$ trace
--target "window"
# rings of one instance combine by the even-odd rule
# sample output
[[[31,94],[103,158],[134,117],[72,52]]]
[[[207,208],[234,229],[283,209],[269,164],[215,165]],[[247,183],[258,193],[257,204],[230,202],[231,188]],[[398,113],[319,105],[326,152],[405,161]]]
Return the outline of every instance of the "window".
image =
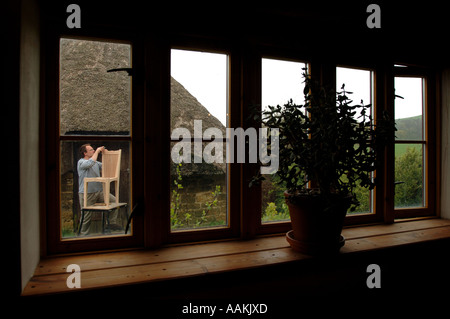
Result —
[[[54,146],[58,151],[54,153],[59,160],[56,164],[58,169],[58,183],[52,184],[49,193],[58,206],[55,210],[56,216],[50,219],[49,228],[51,250],[57,251],[63,247],[86,247],[86,241],[103,239],[126,238],[119,247],[135,237],[135,227],[131,226],[125,235],[125,231],[133,203],[132,192],[132,120],[132,81],[127,72],[114,72],[114,69],[132,68],[132,44],[112,41],[96,41],[85,39],[60,38],[59,43],[59,99],[57,103],[58,125],[55,129],[57,135]],[[102,173],[102,152],[96,149],[121,150],[119,182],[112,182],[109,197],[112,203],[118,198],[123,205],[111,210],[84,210],[84,193],[87,191],[87,206],[98,207],[105,206],[102,183],[89,183],[88,190],[85,190],[83,181],[85,177],[100,177]],[[115,188],[115,183],[119,185],[117,194]],[[54,184],[56,196],[52,195]]]
[[[367,116],[374,117],[374,99],[373,84],[374,72],[370,70],[344,67],[336,67],[336,91],[338,92],[345,91],[347,96],[352,100],[352,105],[372,105],[370,112]],[[355,191],[356,198],[360,204],[354,212],[348,212],[348,215],[365,214],[374,212],[374,198],[375,192],[359,186]],[[360,117],[360,110],[356,109],[355,117]]]
[[[306,64],[302,62],[291,61],[276,59],[262,58],[261,104],[263,111],[270,106],[282,105],[286,104],[292,99],[293,103],[299,105],[304,103],[304,98],[303,94],[304,82],[303,75],[306,71]],[[265,179],[261,184],[261,222],[264,224],[283,221],[290,221],[289,210],[285,202],[284,194],[285,188],[282,184],[279,184],[277,174],[271,175],[263,175]]]
[[[294,56],[262,56],[259,52],[245,53],[211,45],[183,46],[175,42],[172,47],[157,44],[149,47],[138,41],[112,40],[58,37],[58,50],[49,61],[49,100],[46,111],[46,199],[48,252],[53,253],[142,246],[155,247],[165,244],[237,237],[251,238],[259,234],[280,233],[290,230],[290,215],[285,203],[283,185],[278,184],[277,175],[265,175],[266,180],[259,186],[250,188],[249,183],[259,165],[249,162],[251,153],[251,135],[247,134],[244,141],[227,133],[240,128],[244,130],[254,126],[248,118],[251,106],[258,105],[263,110],[270,105],[284,105],[291,99],[297,104],[304,104],[302,73],[308,64]],[[436,118],[433,77],[423,70],[410,67],[394,67],[394,75],[382,67],[323,65],[317,62],[309,68],[320,75],[323,83],[333,83],[337,90],[346,90],[355,104],[372,104],[371,115],[375,120],[385,110],[394,114],[397,125],[395,144],[383,154],[386,160],[372,176],[382,182],[372,191],[358,188],[357,195],[361,205],[358,210],[347,214],[346,224],[356,224],[435,214],[436,190]],[[81,224],[82,207],[78,163],[86,155],[79,152],[82,145],[92,151],[102,146],[109,150],[122,150],[119,196],[126,205],[114,213],[85,212],[86,227]],[[129,232],[124,231],[132,210],[143,197],[144,207],[140,215],[134,216]],[[238,162],[239,147],[245,149],[245,162]],[[96,159],[102,163],[101,152]],[[102,197],[95,200],[101,205]]]
[[[60,165],[61,181],[61,238],[72,238],[81,235],[90,236],[123,234],[128,218],[129,206],[106,213],[106,220],[102,220],[102,211],[86,211],[83,225],[79,225],[84,185],[81,180],[85,175],[80,160],[90,158],[95,152],[80,154],[80,146],[88,144],[94,149],[102,146],[110,150],[122,150],[120,177],[120,201],[131,204],[130,197],[130,144],[129,140],[131,128],[131,80],[126,72],[107,73],[109,69],[131,67],[131,48],[130,44],[69,39],[62,38],[60,44],[60,117],[61,161]],[[103,202],[103,195],[88,191],[88,200],[91,204]],[[102,187],[97,183],[88,187],[97,186],[95,191],[101,191]],[[112,186],[112,201],[118,196]],[[101,152],[96,161],[101,163]],[[113,139],[102,139],[102,137],[114,137]],[[103,221],[107,225],[101,225]]]
[[[177,232],[229,226],[228,201],[228,167],[226,157],[226,129],[228,121],[228,58],[226,54],[185,50],[171,49],[171,98],[170,102],[171,140],[170,194],[171,198],[170,207],[170,215],[171,233]]]
[[[129,168],[130,164],[130,144],[128,141],[92,140],[88,140],[69,138],[71,139],[61,141],[61,162],[60,166],[61,178],[61,235],[63,239],[83,238],[99,236],[123,235],[127,224],[131,203],[130,193],[131,177]],[[92,154],[97,147],[103,146],[108,150],[122,150],[121,159],[119,190],[119,202],[128,204],[111,212],[104,212],[100,210],[85,211],[83,218],[83,225],[80,225],[81,221],[81,210],[84,202],[83,193],[84,186],[80,179],[80,175],[84,176],[80,160],[84,157],[80,152],[81,145],[89,145],[93,149]],[[104,202],[103,193],[95,194],[92,190],[88,189],[88,201],[87,206],[96,205],[100,206]],[[118,196],[115,192],[114,183],[111,187],[111,202],[114,202]],[[96,160],[102,164],[102,155],[101,152]],[[97,191],[102,191],[102,185],[97,183]],[[89,189],[93,185],[88,185]],[[101,168],[99,172],[101,175]]]
[[[436,169],[435,132],[434,126],[435,116],[435,100],[433,94],[428,93],[433,91],[434,85],[433,78],[423,70],[413,67],[396,65],[396,76],[394,80],[395,94],[394,112],[397,130],[396,134],[394,154],[395,158],[394,193],[394,201],[395,217],[400,218],[434,215],[436,192]]]
[[[426,141],[423,128],[425,119],[424,115],[425,99],[424,84],[424,79],[419,77],[395,77],[395,117],[397,128],[395,150],[395,208],[421,207],[425,207],[425,194],[426,188],[424,187],[425,177],[424,173],[425,163]]]

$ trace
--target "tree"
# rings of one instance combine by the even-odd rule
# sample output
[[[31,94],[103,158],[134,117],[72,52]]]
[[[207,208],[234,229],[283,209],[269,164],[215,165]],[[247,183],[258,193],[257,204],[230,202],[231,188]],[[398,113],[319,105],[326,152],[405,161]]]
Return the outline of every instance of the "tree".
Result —
[[[395,206],[400,207],[423,206],[423,166],[422,155],[418,148],[412,147],[408,147],[403,155],[395,157],[395,182],[401,182],[401,184],[397,184],[395,191]]]

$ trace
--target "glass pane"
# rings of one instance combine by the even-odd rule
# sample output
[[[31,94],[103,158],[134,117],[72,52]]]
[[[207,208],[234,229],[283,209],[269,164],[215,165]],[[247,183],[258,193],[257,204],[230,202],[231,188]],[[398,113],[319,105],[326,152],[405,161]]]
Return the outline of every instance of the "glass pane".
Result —
[[[302,69],[306,67],[306,63],[281,60],[262,58],[262,102],[263,110],[269,105],[273,106],[286,104],[291,98],[295,104],[303,104],[304,100],[303,90],[304,88],[303,70]]]
[[[336,67],[336,90],[339,92],[343,91],[342,86],[345,85],[344,89],[348,98],[352,100],[352,105],[360,105],[362,104],[367,105],[373,103],[372,92],[372,82],[373,72],[368,70],[340,67]],[[356,117],[359,117],[361,109],[356,109]],[[370,110],[370,114],[373,112]]]
[[[131,77],[125,72],[106,72],[111,69],[131,67],[131,45],[119,43],[79,40],[62,38],[60,42],[60,135],[106,135],[129,135],[131,124],[130,120],[131,100]]]
[[[180,50],[172,49],[171,52],[171,126],[172,130],[176,128],[188,128],[190,132],[193,132],[194,120],[202,120],[204,128],[212,127],[221,129],[227,126],[228,118],[227,108],[228,104],[228,87],[227,83],[228,77],[228,56],[224,54],[210,53],[195,51]]]
[[[171,202],[170,207],[171,231],[182,230],[188,230],[222,226],[228,226],[227,201],[227,169],[225,161],[226,149],[225,143],[215,141],[211,142],[198,142],[197,146],[188,142],[171,142],[172,158],[170,176],[170,186]],[[194,147],[201,147],[205,159],[198,163],[194,162]],[[214,160],[208,160],[206,154],[210,154],[214,155],[219,154],[222,161],[218,157],[214,157]],[[179,159],[188,153],[185,161]],[[191,152],[188,148],[192,148]]]
[[[354,191],[355,193],[356,198],[359,202],[360,204],[353,212],[349,210],[346,215],[366,214],[373,213],[373,191],[369,190],[368,188],[362,187],[359,184]]]
[[[262,223],[266,223],[284,221],[289,221],[290,217],[289,210],[285,202],[284,191],[287,189],[281,185],[277,183],[279,178],[276,174],[273,175],[263,175],[266,179],[261,183],[262,191]]]
[[[423,158],[424,146],[421,144],[396,144],[395,149],[395,208],[424,207],[424,162]]]
[[[423,114],[424,105],[423,82],[423,78],[401,77],[395,77],[395,118],[397,130],[396,133],[396,140],[424,140],[423,131],[423,125],[424,121]]]
[[[224,140],[226,136],[225,128],[228,121],[227,107],[228,103],[228,87],[227,83],[228,75],[228,57],[224,54],[210,53],[172,49],[171,54],[171,124],[172,134],[171,153],[172,157],[170,190],[171,198],[170,214],[172,231],[199,229],[213,227],[223,227],[228,225],[227,202],[227,180],[226,147]],[[202,143],[203,139],[213,140]]]
[[[365,104],[363,105],[373,104],[373,72],[369,70],[341,67],[336,67],[336,91],[339,92],[345,90],[348,98],[352,100],[352,105],[358,105]],[[354,212],[348,211],[348,215],[373,213],[373,192],[366,188],[358,186],[355,190],[355,195],[360,204]],[[359,119],[361,110],[357,107],[355,117]],[[371,112],[365,115],[371,115],[373,111],[373,106],[368,110]],[[366,122],[370,119],[366,118]],[[341,87],[345,84],[344,88]]]
[[[60,169],[61,179],[61,238],[72,238],[80,236],[117,235],[124,233],[131,205],[131,201],[130,146],[130,142],[108,141],[61,141],[61,165]],[[127,204],[118,209],[109,211],[104,211],[104,219],[102,224],[102,210],[86,211],[84,215],[83,225],[80,230],[81,210],[84,199],[84,188],[83,181],[84,177],[99,177],[104,166],[95,165],[91,166],[88,160],[84,161],[84,159],[92,158],[95,148],[103,146],[110,151],[122,149],[121,156],[119,186],[119,194],[116,194],[114,181],[110,188],[110,199],[111,203],[115,202],[116,198],[119,197],[119,202]],[[99,183],[89,183],[88,188],[88,199],[89,205],[98,205],[100,208],[104,202],[103,193],[103,186]],[[97,162],[103,163],[102,152],[97,156]],[[90,145],[85,147],[86,152],[81,154],[80,147],[86,144]]]
[[[300,62],[262,58],[262,109],[265,110],[268,106],[285,105],[291,98],[295,104],[304,104],[304,99],[303,91],[304,87],[304,79],[302,75],[307,64]],[[285,202],[284,195],[285,187],[277,183],[278,179],[277,174],[273,175],[262,175],[266,178],[262,183],[262,199],[261,206],[262,218],[261,222],[266,223],[284,221],[289,221],[290,217],[288,208]]]

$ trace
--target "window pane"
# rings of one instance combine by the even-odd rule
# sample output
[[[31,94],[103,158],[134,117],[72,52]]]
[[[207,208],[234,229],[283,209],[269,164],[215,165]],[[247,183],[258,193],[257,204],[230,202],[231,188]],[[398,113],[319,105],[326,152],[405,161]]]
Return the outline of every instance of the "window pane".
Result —
[[[60,135],[95,135],[99,134],[116,135],[130,135],[131,77],[125,72],[106,72],[111,69],[131,67],[131,45],[119,43],[66,39],[61,39],[60,44]]]
[[[424,207],[424,162],[423,158],[424,148],[423,144],[396,144],[395,149],[395,180],[396,184],[395,189],[395,208]]]
[[[105,219],[102,228],[102,215],[101,211],[96,212],[92,211],[85,212],[84,221],[84,225],[81,229],[81,236],[115,235],[123,234],[126,226],[131,205],[131,192],[130,187],[131,183],[130,164],[130,142],[108,141],[61,141],[61,165],[60,169],[61,181],[61,238],[70,238],[77,237],[80,224],[81,212],[84,190],[82,179],[85,176],[94,177],[94,175],[98,175],[94,168],[82,167],[79,161],[83,156],[80,152],[80,147],[88,142],[94,150],[99,146],[103,146],[110,151],[122,149],[121,159],[119,187],[119,194],[115,193],[115,182],[112,183],[110,192],[114,198],[110,197],[111,203],[119,195],[119,202],[128,204],[122,208],[105,213]],[[88,185],[88,200],[91,205],[100,205],[104,202],[102,194],[103,188],[101,184],[97,184],[97,189],[92,189]],[[97,159],[98,162],[102,162],[101,152]]]
[[[228,120],[227,108],[228,104],[228,70],[228,56],[222,54],[172,49],[171,54],[171,121],[172,139],[171,148],[172,162],[170,174],[171,178],[170,189],[171,198],[170,213],[172,231],[189,230],[213,227],[228,227],[227,198],[227,170],[226,159],[225,130]],[[178,156],[184,156],[183,160],[178,160]]]
[[[348,211],[347,214],[348,215],[364,214],[373,213],[373,196],[374,191],[358,185],[354,190],[356,198],[359,202],[360,204],[356,209],[355,211]]]
[[[369,109],[370,113],[366,114],[367,116],[373,114],[373,72],[369,70],[351,68],[337,67],[336,70],[336,88],[337,92],[345,91],[348,98],[352,100],[352,105],[359,105],[363,104],[365,105],[372,104],[372,108]],[[355,195],[360,204],[354,212],[348,211],[348,215],[373,213],[373,202],[374,192],[366,188],[358,186],[355,190]],[[359,119],[361,110],[357,107],[355,117]],[[366,118],[366,122],[370,119]]]
[[[228,102],[227,96],[228,88],[227,82],[228,78],[228,56],[224,54],[210,53],[195,51],[179,50],[171,49],[171,129],[183,127],[188,129],[193,132],[193,120],[203,120],[203,128],[214,127],[221,129],[226,126],[228,118],[227,110]]]
[[[397,129],[396,134],[396,140],[424,140],[423,131],[423,125],[424,121],[423,114],[424,105],[423,82],[423,78],[401,77],[395,77],[395,117]]]
[[[262,223],[266,223],[282,221],[289,221],[290,217],[289,210],[285,202],[284,191],[287,189],[281,183],[281,185],[277,183],[279,178],[276,174],[272,175],[264,175],[265,179],[261,184],[262,186]]]
[[[395,149],[395,208],[402,208],[425,207],[425,163],[424,159],[425,143],[397,143]],[[396,134],[396,141],[420,141],[425,142],[424,129],[424,79],[419,77],[395,77],[395,120],[397,129]]]
[[[336,91],[342,91],[342,86],[345,85],[344,89],[348,92],[352,92],[347,96],[353,101],[352,105],[360,105],[362,100],[363,105],[372,104],[372,72],[368,70],[340,67],[336,67]]]
[[[304,100],[303,90],[304,88],[304,80],[302,75],[305,71],[301,69],[307,67],[305,63],[281,60],[262,58],[262,102],[263,110],[269,105],[273,106],[286,104],[291,98],[295,104],[303,104]]]
[[[285,105],[291,98],[295,104],[304,104],[304,99],[303,91],[304,87],[304,80],[302,75],[305,71],[306,63],[264,58],[262,58],[262,106],[263,112],[268,106]],[[261,206],[262,218],[261,222],[265,223],[283,221],[289,221],[290,217],[288,209],[283,194],[286,188],[284,186],[277,183],[279,177],[276,174],[272,175],[263,175],[267,179],[262,182],[262,201]]]
[[[170,186],[171,202],[170,207],[171,231],[182,230],[187,230],[221,226],[228,226],[227,201],[227,170],[225,162],[225,143],[219,142],[210,142],[198,143],[204,152],[214,154],[223,152],[223,163],[218,160],[208,163],[205,159],[199,163],[194,163],[194,143],[172,142],[171,147],[175,161],[171,162],[170,180],[171,182]],[[192,147],[191,155],[188,158],[192,159],[185,162],[178,160],[176,154],[183,156],[183,152],[188,152],[188,147]]]

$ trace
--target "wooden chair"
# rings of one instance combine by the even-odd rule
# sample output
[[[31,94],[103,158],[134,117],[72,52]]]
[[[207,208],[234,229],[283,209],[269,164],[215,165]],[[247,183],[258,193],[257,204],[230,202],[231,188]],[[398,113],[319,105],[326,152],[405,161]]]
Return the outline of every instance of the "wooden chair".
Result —
[[[119,203],[119,189],[120,175],[121,153],[121,149],[114,151],[103,150],[102,155],[102,168],[101,177],[88,177],[84,178],[84,189],[87,190],[89,182],[101,182],[103,186],[104,203],[98,204],[94,206],[87,206],[87,191],[84,192],[84,205],[83,209],[102,209],[107,210],[121,206],[126,204],[124,203]],[[110,203],[109,194],[110,196],[111,183],[115,182],[115,193],[116,203]]]
[[[103,186],[104,203],[97,203],[87,207],[87,191],[84,192],[84,205],[81,209],[81,217],[78,232],[80,234],[84,218],[84,213],[87,211],[101,211],[102,215],[102,232],[105,233],[105,213],[110,212],[117,208],[128,205],[125,203],[119,203],[119,196],[120,172],[121,156],[121,149],[114,151],[103,150],[102,155],[102,177],[84,177],[84,189],[87,190],[89,182],[101,182]],[[109,198],[111,186],[111,182],[115,182],[115,193],[116,203],[110,203],[110,198]]]

